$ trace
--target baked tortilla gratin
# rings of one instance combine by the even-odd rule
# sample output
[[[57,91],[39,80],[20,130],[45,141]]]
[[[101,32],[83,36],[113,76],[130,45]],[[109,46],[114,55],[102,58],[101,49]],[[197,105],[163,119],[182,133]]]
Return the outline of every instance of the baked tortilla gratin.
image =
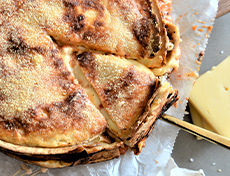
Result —
[[[103,161],[118,157],[130,148],[137,154],[139,154],[158,117],[177,101],[178,94],[167,81],[172,71],[178,69],[180,52],[179,45],[180,38],[178,28],[172,22],[170,14],[172,4],[171,0],[34,0],[0,0],[0,150],[8,155],[26,162],[50,168],[63,167]]]

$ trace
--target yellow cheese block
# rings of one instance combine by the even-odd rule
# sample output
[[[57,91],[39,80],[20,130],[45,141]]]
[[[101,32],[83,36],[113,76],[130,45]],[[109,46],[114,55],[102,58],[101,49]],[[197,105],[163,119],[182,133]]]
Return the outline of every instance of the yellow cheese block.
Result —
[[[197,125],[198,126],[213,132],[219,133],[213,129],[206,121],[206,120],[202,118],[202,117],[190,102],[189,101],[189,105],[190,113],[192,118],[193,124]],[[202,137],[198,136],[197,137],[198,140],[203,139]]]
[[[196,81],[190,96],[189,102],[191,103],[201,116],[210,126],[213,130],[226,137],[230,138],[230,56],[227,58],[216,67],[202,75]]]

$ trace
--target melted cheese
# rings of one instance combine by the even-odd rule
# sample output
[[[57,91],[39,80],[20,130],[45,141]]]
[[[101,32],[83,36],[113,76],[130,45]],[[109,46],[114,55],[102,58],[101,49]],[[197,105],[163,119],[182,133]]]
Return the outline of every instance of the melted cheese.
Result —
[[[90,83],[89,82],[83,73],[78,64],[77,63],[73,69],[75,71],[73,72],[75,77],[78,81],[80,85],[84,88],[86,92],[89,97],[90,100],[94,105],[101,113],[104,116],[108,123],[109,127],[111,130],[117,132],[115,133],[120,133],[120,131],[116,124],[113,121],[103,106],[101,101],[97,93]]]
[[[78,64],[79,63],[74,62],[71,58],[73,54],[73,49],[70,47],[63,47],[61,51],[62,56],[68,68],[74,76],[75,78],[79,83],[85,90],[90,100],[94,105],[101,113],[104,116],[108,123],[110,129],[115,132],[118,133],[120,133],[120,131],[116,124],[114,123],[109,115],[103,106],[101,101],[97,93],[85,76]]]
[[[167,73],[171,73],[173,70],[174,69],[176,70],[179,66],[179,60],[175,57],[171,58],[166,64],[166,65],[159,68],[157,68],[151,69],[154,74],[154,75],[159,76],[161,76]],[[177,56],[179,56],[178,54]]]

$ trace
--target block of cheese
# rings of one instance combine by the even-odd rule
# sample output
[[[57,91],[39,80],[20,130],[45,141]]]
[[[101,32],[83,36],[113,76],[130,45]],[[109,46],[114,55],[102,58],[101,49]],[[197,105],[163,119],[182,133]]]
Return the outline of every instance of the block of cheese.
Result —
[[[226,137],[230,138],[230,56],[227,58],[217,66],[212,68],[213,69],[200,76],[195,83],[190,95],[189,101],[194,107],[205,121],[209,124],[212,129],[218,133]]]
[[[189,101],[189,105],[190,113],[192,118],[193,124],[197,125],[198,126],[213,132],[218,133],[218,132],[213,129],[206,121],[199,113]],[[202,137],[198,136],[197,137],[198,140],[203,139]]]

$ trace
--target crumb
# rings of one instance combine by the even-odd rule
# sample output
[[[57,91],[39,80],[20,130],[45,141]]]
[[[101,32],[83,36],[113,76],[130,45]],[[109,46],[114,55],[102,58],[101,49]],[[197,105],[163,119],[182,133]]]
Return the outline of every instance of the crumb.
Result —
[[[28,175],[32,174],[32,169],[27,169],[26,172],[27,176]]]
[[[187,115],[189,114],[189,112],[185,111],[184,110],[184,114]]]
[[[191,27],[194,31],[196,30],[198,26],[196,25]]]
[[[218,169],[218,172],[221,172],[221,169]]]
[[[48,169],[43,167],[40,168],[40,169],[42,173],[46,173]]]
[[[21,163],[21,167],[23,170],[27,170],[28,169],[28,165],[24,163],[22,165]]]
[[[190,162],[194,162],[194,159],[192,158],[190,158]]]
[[[207,23],[200,20],[195,20],[200,23],[204,24]]]
[[[193,71],[191,72],[185,73],[185,76],[190,77],[197,78],[199,75],[198,76],[197,72]]]
[[[202,63],[201,61],[196,60],[196,64],[199,65],[203,64]]]
[[[213,26],[208,26],[207,28],[207,32],[211,32],[213,28]]]
[[[224,51],[220,51],[220,54],[224,54]]]
[[[205,176],[205,175],[202,169],[200,169],[199,172],[201,176]]]

